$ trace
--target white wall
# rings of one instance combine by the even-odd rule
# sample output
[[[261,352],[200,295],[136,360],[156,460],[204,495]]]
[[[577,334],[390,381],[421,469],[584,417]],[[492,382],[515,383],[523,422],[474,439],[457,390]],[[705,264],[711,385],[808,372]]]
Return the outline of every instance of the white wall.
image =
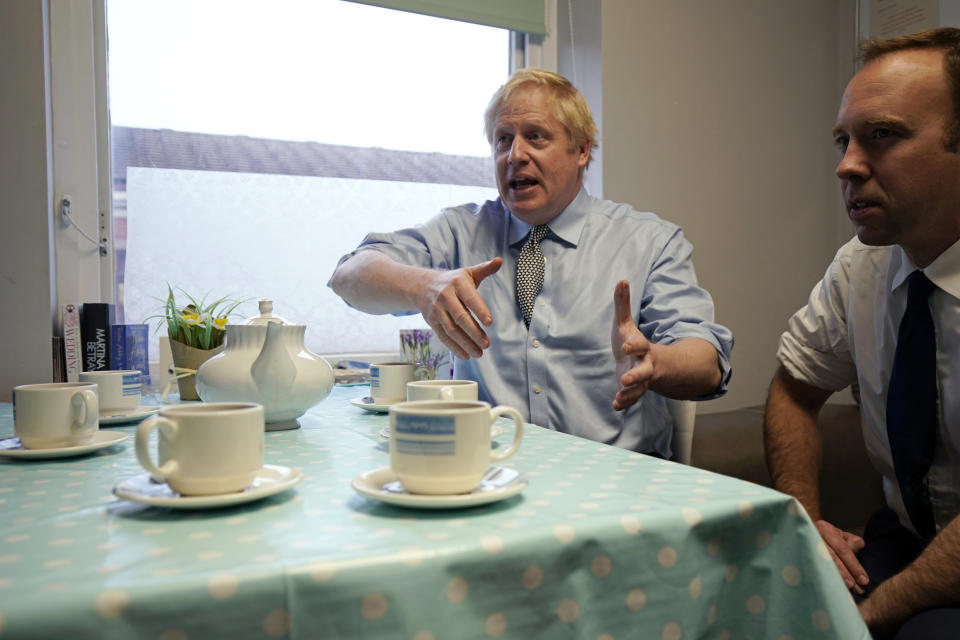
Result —
[[[801,306],[842,240],[850,235],[833,171],[837,158],[830,136],[842,88],[853,70],[855,0],[724,0],[604,0],[597,29],[594,1],[579,0],[574,6],[574,41],[578,56],[579,81],[602,120],[600,152],[603,158],[603,197],[652,211],[682,226],[695,248],[694,258],[700,281],[714,295],[718,320],[734,331],[736,342],[733,354],[734,376],[726,397],[700,406],[702,413],[761,403],[776,365],[775,348],[788,316]],[[567,21],[562,14],[558,20],[561,33]],[[601,43],[589,41],[599,35]]]
[[[49,80],[44,62],[48,52],[47,23],[47,3],[34,0],[8,0],[0,4],[0,108],[0,262],[0,401],[10,401],[12,387],[19,384],[52,380],[51,344],[55,310],[51,223],[52,182],[50,176]]]

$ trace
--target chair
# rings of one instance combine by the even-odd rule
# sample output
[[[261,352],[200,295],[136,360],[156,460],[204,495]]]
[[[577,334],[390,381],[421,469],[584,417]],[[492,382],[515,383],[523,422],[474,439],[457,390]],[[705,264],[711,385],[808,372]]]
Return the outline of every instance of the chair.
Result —
[[[672,442],[673,460],[680,463],[689,465],[691,461],[696,412],[696,402],[691,400],[677,400],[667,398],[666,402],[674,423]]]

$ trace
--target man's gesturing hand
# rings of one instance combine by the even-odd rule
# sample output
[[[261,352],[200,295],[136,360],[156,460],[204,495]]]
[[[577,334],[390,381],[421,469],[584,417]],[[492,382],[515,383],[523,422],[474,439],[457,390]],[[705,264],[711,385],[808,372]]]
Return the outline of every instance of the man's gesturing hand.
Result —
[[[614,314],[611,335],[611,345],[616,364],[616,373],[619,390],[613,402],[613,408],[619,411],[627,408],[635,403],[647,390],[654,372],[654,365],[649,342],[636,325],[631,312],[629,283],[623,280],[616,285],[614,296]]]
[[[489,347],[490,341],[480,323],[488,327],[492,322],[492,314],[476,289],[482,280],[498,271],[502,264],[502,259],[498,257],[474,266],[448,271],[432,271],[418,302],[418,307],[424,318],[444,344],[451,349],[458,358],[481,357],[483,349]]]

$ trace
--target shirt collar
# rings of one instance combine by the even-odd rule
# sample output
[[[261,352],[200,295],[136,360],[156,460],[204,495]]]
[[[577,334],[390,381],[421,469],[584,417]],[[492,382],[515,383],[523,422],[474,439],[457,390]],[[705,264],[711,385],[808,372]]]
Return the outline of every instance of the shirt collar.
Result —
[[[579,243],[584,225],[590,208],[591,198],[584,187],[581,187],[577,195],[565,209],[548,223],[551,234],[570,245],[576,247]],[[532,226],[522,221],[510,212],[510,223],[508,235],[508,244],[512,246],[522,243],[527,237]]]
[[[956,298],[960,300],[960,239],[944,251],[929,265],[923,269],[926,276],[939,288]],[[913,264],[906,252],[900,247],[896,245],[895,250],[900,258],[900,264],[891,283],[891,290],[898,288],[917,267]]]

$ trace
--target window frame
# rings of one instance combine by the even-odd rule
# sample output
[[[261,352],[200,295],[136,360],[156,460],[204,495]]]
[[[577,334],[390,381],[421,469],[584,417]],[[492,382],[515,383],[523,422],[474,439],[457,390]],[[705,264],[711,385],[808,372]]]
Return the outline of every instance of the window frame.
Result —
[[[51,123],[54,134],[53,155],[53,182],[55,227],[56,295],[57,309],[67,302],[88,301],[115,302],[113,279],[116,266],[113,237],[113,195],[108,85],[106,0],[93,0],[81,3],[70,0],[50,0]],[[556,32],[556,0],[545,0],[548,32],[545,36],[510,31],[509,73],[524,67],[536,66],[557,70],[556,38],[549,35]],[[70,199],[70,216],[80,229],[101,241],[102,251],[70,226],[60,214],[62,200]],[[352,354],[326,354],[330,357]]]

